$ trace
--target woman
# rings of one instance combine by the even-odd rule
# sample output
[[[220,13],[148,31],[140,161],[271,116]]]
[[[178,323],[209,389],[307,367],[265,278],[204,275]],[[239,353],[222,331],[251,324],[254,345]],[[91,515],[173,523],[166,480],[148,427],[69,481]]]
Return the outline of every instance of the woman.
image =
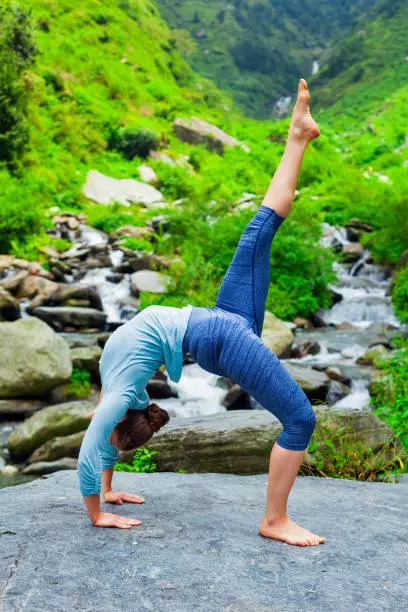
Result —
[[[100,511],[99,497],[101,486],[105,501],[115,503],[144,503],[142,498],[124,493],[114,493],[111,488],[112,470],[118,456],[118,449],[128,450],[143,445],[168,419],[167,412],[150,403],[145,387],[152,374],[165,362],[170,379],[177,382],[180,378],[184,356],[188,351],[202,367],[213,373],[233,379],[281,421],[283,429],[271,452],[266,508],[259,530],[260,535],[301,546],[322,544],[325,539],[297,525],[287,516],[287,500],[315,426],[315,416],[308,399],[277,358],[260,340],[269,281],[271,243],[277,230],[290,211],[303,156],[308,143],[319,136],[319,129],[309,112],[309,94],[306,82],[302,79],[299,84],[298,96],[292,117],[286,149],[262,204],[242,235],[233,259],[220,288],[215,308],[197,308],[189,306],[183,309],[155,306],[147,308],[113,333],[105,347],[100,364],[103,393],[100,404],[86,433],[80,452],[78,469],[81,489],[91,520],[95,526],[126,528],[139,525],[140,521]]]

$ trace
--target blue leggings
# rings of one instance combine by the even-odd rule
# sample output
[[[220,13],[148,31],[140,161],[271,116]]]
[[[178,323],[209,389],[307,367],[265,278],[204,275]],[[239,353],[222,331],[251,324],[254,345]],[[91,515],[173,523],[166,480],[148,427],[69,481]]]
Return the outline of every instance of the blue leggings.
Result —
[[[303,450],[307,448],[315,426],[315,415],[308,399],[298,384],[289,374],[276,356],[260,339],[270,278],[270,248],[275,234],[284,218],[268,207],[262,205],[244,230],[231,263],[222,282],[215,308],[193,308],[183,342],[183,354],[190,353],[199,365],[208,371],[232,379],[279,419],[283,428],[276,443],[283,448],[290,450]]]

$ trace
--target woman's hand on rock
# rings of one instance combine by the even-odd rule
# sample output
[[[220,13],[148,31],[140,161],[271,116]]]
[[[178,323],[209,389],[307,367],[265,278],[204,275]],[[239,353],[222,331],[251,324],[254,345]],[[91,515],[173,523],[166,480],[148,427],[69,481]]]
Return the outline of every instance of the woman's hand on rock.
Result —
[[[124,492],[119,492],[109,491],[103,495],[105,502],[110,503],[118,504],[120,505],[124,503],[130,503],[141,504],[145,502],[144,498],[131,494]]]
[[[133,526],[139,526],[141,523],[141,521],[136,519],[131,518],[123,517],[119,515],[110,513],[101,513],[99,517],[93,524],[97,527],[107,528],[112,527],[112,528],[129,529]]]

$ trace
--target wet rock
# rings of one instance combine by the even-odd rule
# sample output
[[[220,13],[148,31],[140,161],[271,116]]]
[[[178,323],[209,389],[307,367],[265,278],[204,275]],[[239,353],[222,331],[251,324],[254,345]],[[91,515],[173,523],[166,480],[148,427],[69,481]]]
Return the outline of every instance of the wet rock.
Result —
[[[13,431],[9,437],[8,442],[8,447],[11,457],[17,460],[23,460],[27,457],[38,447],[49,440],[56,437],[68,435],[86,429],[89,424],[88,414],[95,406],[95,402],[83,401],[75,401],[44,408],[34,414]]]
[[[117,284],[121,282],[123,280],[124,276],[122,273],[121,273],[116,272],[109,274],[105,277],[107,281],[112,283]]]
[[[55,437],[39,446],[27,459],[27,464],[44,461],[48,462],[53,461],[66,457],[70,457],[77,458],[79,454],[80,448],[86,431],[85,429],[69,435]]]
[[[20,318],[21,315],[20,310],[20,306],[18,300],[15,298],[7,291],[0,286],[0,321],[14,321]]]
[[[238,146],[246,151],[250,151],[248,147],[218,128],[198,118],[194,117],[188,120],[176,119],[174,123],[174,130],[177,137],[183,142],[190,144],[203,144],[208,149],[222,155],[227,147],[233,147]]]
[[[127,253],[126,261],[120,266],[121,271],[125,269],[129,272],[138,272],[144,270],[155,270],[164,268],[168,267],[161,257],[154,254],[150,254],[139,252],[132,251]]]
[[[68,457],[63,457],[63,458],[50,462],[39,462],[33,463],[27,466],[22,470],[23,474],[30,475],[34,475],[49,474],[60,471],[65,470],[77,470],[77,459]]]
[[[18,292],[20,285],[23,281],[29,274],[27,270],[20,270],[12,275],[5,279],[0,281],[0,287],[14,294]]]
[[[346,385],[338,380],[331,380],[330,382],[326,400],[328,405],[331,406],[346,396],[350,393],[350,388]]]
[[[362,256],[364,251],[364,247],[359,243],[348,243],[344,244],[342,249],[343,259],[346,263],[352,263],[357,261]]]
[[[339,324],[336,324],[336,329],[343,330],[353,330],[358,329],[358,327],[349,322],[345,321]]]
[[[39,294],[43,295],[47,295],[51,294],[55,291],[58,286],[54,281],[34,275],[27,275],[22,281],[19,285],[17,293],[17,298],[33,298]]]
[[[143,291],[160,294],[165,293],[171,280],[169,276],[150,270],[140,270],[140,271],[133,273],[131,277],[131,288],[132,292],[136,297]]]
[[[45,402],[40,400],[24,399],[5,399],[0,401],[0,417],[5,418],[3,417],[9,416],[15,418],[21,418],[25,416],[29,416],[45,406]]]
[[[61,330],[68,327],[77,328],[103,328],[105,324],[107,316],[104,312],[91,308],[56,306],[54,307],[42,306],[34,309],[33,315],[43,320],[57,330]]]
[[[341,371],[340,368],[334,367],[329,367],[325,369],[325,371],[327,375],[331,380],[338,381],[344,384],[345,385],[349,385],[350,381],[349,377],[344,375]]]
[[[70,352],[73,367],[90,372],[93,375],[99,375],[99,362],[102,355],[102,349],[98,346],[90,346],[86,347],[80,347],[71,349]]]
[[[168,382],[166,376],[162,377],[164,378],[155,377],[150,380],[147,385],[146,389],[148,394],[151,399],[166,399],[172,397],[176,397],[179,395],[174,391],[173,391]]]
[[[234,383],[229,389],[223,401],[222,400],[222,405],[228,410],[247,410],[251,409],[251,401],[250,397],[247,392],[238,385]]]
[[[169,231],[170,229],[170,223],[168,219],[165,215],[157,215],[150,220],[150,226],[156,234],[161,234]]]
[[[304,339],[299,339],[301,340],[296,340],[291,349],[291,357],[298,359],[302,358],[308,355],[317,355],[320,351],[320,346],[318,342],[312,340]]]
[[[156,186],[160,185],[159,184],[159,180],[156,173],[150,166],[143,164],[138,167],[138,172],[141,180],[146,183]]]
[[[307,319],[302,317],[296,317],[294,320],[294,324],[295,324],[297,328],[301,329],[310,330],[314,328],[313,323]]]
[[[151,240],[153,231],[151,227],[140,227],[131,225],[127,225],[119,228],[110,234],[110,241],[113,242],[125,237],[130,237],[134,238],[138,240]]]
[[[68,345],[48,325],[36,318],[25,318],[12,323],[0,323],[0,398],[37,397],[43,395],[59,384],[68,380],[72,372],[72,367]]]
[[[294,335],[285,323],[277,318],[271,312],[266,312],[265,315],[264,324],[261,338],[266,345],[279,357],[287,356],[289,353],[294,339]]]
[[[360,357],[355,362],[360,365],[375,365],[376,361],[382,357],[386,357],[389,353],[389,351],[387,347],[381,344],[374,346],[364,353],[364,355]]]
[[[310,367],[292,363],[282,362],[285,368],[298,383],[310,400],[325,400],[327,395],[330,380],[324,372],[320,372]]]
[[[95,170],[89,170],[86,182],[82,190],[85,196],[90,199],[101,204],[112,204],[116,202],[128,206],[132,203],[141,203],[147,205],[159,202],[163,202],[164,198],[160,191],[151,186],[133,179],[117,179],[106,176]]]

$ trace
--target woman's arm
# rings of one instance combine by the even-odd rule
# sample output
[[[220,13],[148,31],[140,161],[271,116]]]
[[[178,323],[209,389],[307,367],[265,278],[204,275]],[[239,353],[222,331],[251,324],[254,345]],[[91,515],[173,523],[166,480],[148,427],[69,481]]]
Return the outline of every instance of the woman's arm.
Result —
[[[107,442],[115,426],[126,413],[129,406],[129,400],[119,393],[112,392],[104,395],[101,403],[95,413],[87,430],[81,446],[78,465],[78,473],[80,485],[80,489],[85,501],[91,521],[95,526],[106,527],[121,527],[125,524],[130,526],[141,524],[135,519],[124,519],[119,516],[101,512],[99,498],[101,490],[102,472],[106,459],[109,455],[113,459],[115,449]],[[111,470],[113,463],[105,466]],[[112,475],[110,473],[109,482],[110,487]]]

